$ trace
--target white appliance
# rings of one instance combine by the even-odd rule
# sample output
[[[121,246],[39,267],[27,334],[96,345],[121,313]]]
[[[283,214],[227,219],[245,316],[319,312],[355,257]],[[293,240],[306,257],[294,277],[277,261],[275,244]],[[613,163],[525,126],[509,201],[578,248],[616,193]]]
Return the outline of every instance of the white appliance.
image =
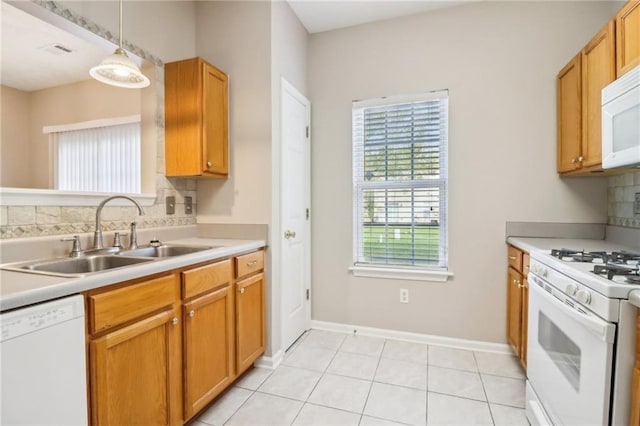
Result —
[[[77,295],[0,314],[1,339],[0,344],[1,387],[0,424],[5,425],[86,425],[88,421],[85,352],[85,342],[84,305],[82,296]]]
[[[636,308],[626,299],[632,290],[640,288],[640,254],[620,251],[612,253],[599,252],[587,253],[569,250],[555,250],[551,253],[533,250],[531,254],[529,281],[529,314],[526,401],[526,415],[531,425],[618,425],[629,424],[631,381],[634,362]],[[581,264],[580,259],[589,261]]]
[[[610,84],[602,90],[602,165],[604,169],[624,167],[640,167],[640,64]]]

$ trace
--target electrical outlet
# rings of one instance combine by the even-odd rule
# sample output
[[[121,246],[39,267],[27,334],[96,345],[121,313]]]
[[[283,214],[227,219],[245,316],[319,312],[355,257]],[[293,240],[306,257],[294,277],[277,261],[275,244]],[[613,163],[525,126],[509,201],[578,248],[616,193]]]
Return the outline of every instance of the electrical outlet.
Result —
[[[169,215],[175,214],[175,196],[167,196],[166,199],[166,214]]]
[[[185,196],[184,199],[185,214],[188,215],[192,214],[193,212],[193,208],[192,197],[190,196]]]
[[[640,193],[635,193],[634,212],[635,215],[640,215]]]
[[[400,289],[400,303],[409,303],[409,293],[408,289]]]

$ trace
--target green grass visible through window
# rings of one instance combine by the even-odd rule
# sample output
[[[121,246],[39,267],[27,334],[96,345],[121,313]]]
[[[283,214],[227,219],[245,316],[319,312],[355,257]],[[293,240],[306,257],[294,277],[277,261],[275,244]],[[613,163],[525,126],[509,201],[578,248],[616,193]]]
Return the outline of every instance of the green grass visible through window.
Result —
[[[414,225],[413,230],[411,224],[392,224],[387,226],[381,225],[365,225],[363,230],[364,246],[363,254],[366,260],[373,263],[433,266],[438,264],[440,247],[439,226],[427,225]]]

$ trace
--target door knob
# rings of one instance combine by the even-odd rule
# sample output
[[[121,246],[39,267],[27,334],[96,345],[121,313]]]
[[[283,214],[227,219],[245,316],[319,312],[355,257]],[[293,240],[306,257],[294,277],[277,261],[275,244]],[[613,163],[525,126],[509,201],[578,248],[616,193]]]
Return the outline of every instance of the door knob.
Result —
[[[285,239],[291,239],[296,237],[296,233],[293,231],[288,230],[284,232],[284,235]]]

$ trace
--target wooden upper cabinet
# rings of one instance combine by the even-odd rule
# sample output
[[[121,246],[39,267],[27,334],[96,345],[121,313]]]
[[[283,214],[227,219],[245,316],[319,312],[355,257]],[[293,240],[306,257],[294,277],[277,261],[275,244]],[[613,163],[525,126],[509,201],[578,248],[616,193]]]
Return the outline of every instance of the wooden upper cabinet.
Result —
[[[582,52],[582,132],[581,167],[601,166],[602,161],[601,91],[604,87],[615,80],[615,35],[614,28],[616,23],[612,20],[599,31],[596,35],[585,47]]]
[[[558,125],[557,172],[563,174],[586,174],[602,172],[601,109],[601,90],[615,79],[615,21],[611,20],[588,43],[560,72],[557,78]]]
[[[581,64],[581,53],[579,53],[561,70],[557,77],[557,170],[559,174],[576,170],[580,165],[578,161],[581,153],[582,127],[582,104],[581,99],[582,87]]]
[[[225,178],[229,174],[228,143],[228,78],[226,74],[201,58],[194,58],[165,64],[165,159],[167,176],[195,176]]]
[[[617,77],[619,77],[636,66],[640,64],[640,0],[629,0],[616,15],[616,69]]]

